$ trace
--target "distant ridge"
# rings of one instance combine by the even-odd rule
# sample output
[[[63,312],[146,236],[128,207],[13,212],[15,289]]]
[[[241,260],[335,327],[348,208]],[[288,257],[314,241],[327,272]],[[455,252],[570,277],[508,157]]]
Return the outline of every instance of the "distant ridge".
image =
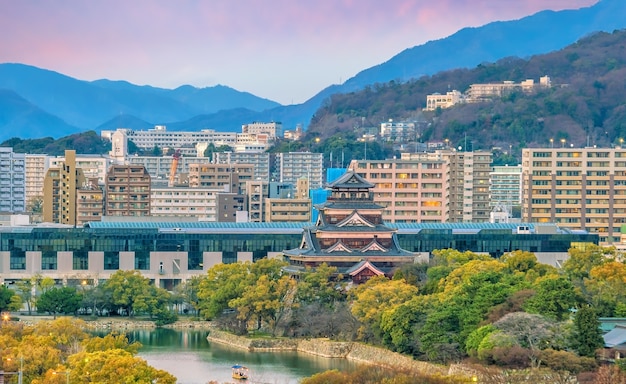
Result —
[[[59,73],[22,64],[0,64],[0,89],[10,90],[39,110],[37,114],[22,114],[24,106],[0,100],[0,130],[0,141],[14,135],[25,138],[37,137],[38,130],[33,128],[43,120],[48,120],[44,131],[55,137],[112,125],[117,117],[126,115],[136,117],[128,128],[143,129],[146,123],[167,125],[170,130],[215,129],[221,131],[238,130],[242,124],[252,121],[281,121],[287,130],[301,123],[306,129],[314,114],[332,94],[353,92],[374,84],[392,81],[403,81],[456,68],[472,68],[483,62],[493,62],[505,57],[527,57],[560,49],[593,32],[626,28],[626,0],[602,0],[592,6],[575,10],[545,11],[513,21],[496,22],[475,28],[465,28],[448,37],[406,49],[385,62],[362,71],[342,84],[327,87],[303,104],[287,106],[221,85],[200,89],[189,86],[182,86],[173,90],[136,85],[123,81],[100,80],[91,82],[77,80]]]

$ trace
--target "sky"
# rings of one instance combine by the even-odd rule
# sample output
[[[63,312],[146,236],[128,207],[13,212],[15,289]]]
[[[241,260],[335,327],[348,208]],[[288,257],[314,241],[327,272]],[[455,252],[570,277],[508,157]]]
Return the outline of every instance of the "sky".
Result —
[[[405,49],[448,36],[465,27],[480,26],[493,21],[518,19],[543,10],[574,9],[593,5],[597,0],[205,0],[0,0],[0,63],[22,63],[54,71],[82,80],[109,79],[172,89],[185,84],[201,87],[224,85],[287,105],[302,103],[329,85],[342,83],[362,70],[384,62]]]

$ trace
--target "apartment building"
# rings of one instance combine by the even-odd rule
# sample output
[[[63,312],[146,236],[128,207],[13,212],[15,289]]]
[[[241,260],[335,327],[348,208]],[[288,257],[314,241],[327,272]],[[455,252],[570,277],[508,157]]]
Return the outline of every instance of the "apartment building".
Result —
[[[104,192],[97,179],[93,178],[86,181],[83,185],[79,186],[76,193],[77,199],[76,206],[77,222],[77,226],[82,226],[88,222],[99,221],[101,220],[104,212]]]
[[[106,216],[149,216],[151,212],[150,207],[151,177],[143,166],[139,165],[114,165],[109,168],[107,175],[105,186],[106,200],[105,212]]]
[[[195,187],[221,189],[225,192],[234,193],[245,193],[246,183],[248,181],[253,180],[254,168],[253,164],[191,164],[189,168],[189,173],[188,178],[190,187]]]
[[[44,181],[48,166],[47,155],[41,154],[25,154],[25,197],[27,206],[36,198],[43,199]]]
[[[387,140],[403,142],[417,138],[417,134],[416,125],[414,122],[396,122],[390,119],[389,121],[381,123],[380,130],[380,137]]]
[[[254,166],[253,180],[261,180],[270,181],[270,153],[262,152],[232,152],[214,152],[213,155],[212,162],[216,164],[250,164]]]
[[[99,155],[93,155],[77,154],[75,158],[76,167],[82,170],[83,174],[86,179],[97,179],[98,183],[102,185],[105,184],[105,180],[109,167],[114,162],[109,156]],[[48,163],[46,168],[61,168],[66,159],[64,156],[49,157],[49,155],[46,159]]]
[[[601,243],[611,243],[619,241],[621,225],[626,224],[626,148],[535,148],[522,150],[522,220],[530,222],[552,222],[564,228],[585,230],[599,235]]]
[[[456,90],[446,92],[446,94],[435,93],[427,95],[426,102],[426,106],[423,110],[429,111],[433,111],[439,108],[443,109],[451,107],[464,101],[464,96],[460,91]]]
[[[217,221],[217,197],[219,193],[224,192],[224,188],[204,188],[198,187],[194,188],[186,187],[157,187],[153,186],[151,190],[150,201],[151,216],[156,217],[164,217],[195,218],[199,220],[213,222]]]
[[[168,180],[172,169],[172,164],[174,161],[174,156],[128,156],[125,161],[131,165],[140,165],[144,167],[153,180]],[[178,175],[185,174],[189,174],[190,164],[209,164],[212,159],[205,157],[192,157],[182,156],[177,160],[176,171]]]
[[[297,182],[295,188],[295,192],[290,193],[286,196],[266,198],[264,221],[267,222],[311,222],[312,202],[309,196],[309,179],[302,177]]]
[[[447,222],[449,217],[448,206],[448,196],[449,174],[448,163],[438,154],[415,154],[413,158],[379,160],[353,160],[349,167],[361,177],[374,184],[374,188],[372,189],[374,202],[385,207],[383,211],[383,221],[394,223],[436,223]]]
[[[198,143],[213,143],[217,146],[224,145],[232,145],[236,144],[237,138],[237,133],[233,132],[218,132],[209,129],[198,131],[168,131],[166,126],[162,125],[157,125],[153,129],[145,130],[135,130],[120,128],[116,130],[125,133],[127,139],[131,141],[139,148],[145,150],[150,150],[156,147],[163,149],[166,148],[176,149],[189,148],[195,152],[195,145]],[[116,131],[106,130],[101,132],[101,137],[113,142],[113,135]],[[113,152],[119,157],[119,152]]]
[[[66,224],[77,226],[77,190],[79,186],[83,185],[86,179],[81,169],[76,167],[76,154],[74,150],[66,150],[65,153],[64,161],[57,163],[57,167],[52,167],[48,169],[44,178],[43,209],[43,222]]]
[[[288,153],[278,153],[274,154],[275,158],[274,167],[272,178],[277,181],[293,184],[297,184],[297,180],[303,177],[308,178],[311,190],[323,187],[323,153],[299,152],[290,152]]]
[[[507,207],[520,206],[522,199],[522,182],[521,178],[522,172],[522,165],[510,166],[506,165],[504,166],[493,166],[490,173],[489,194],[490,197],[489,202],[490,207],[503,206]]]
[[[26,199],[25,186],[26,166],[25,154],[21,153],[15,153],[11,147],[0,147],[0,212],[9,213],[18,213],[25,212],[27,203]]]
[[[242,125],[242,133],[247,134],[266,134],[271,141],[277,138],[282,137],[283,133],[283,127],[281,122],[255,122],[251,123]]]

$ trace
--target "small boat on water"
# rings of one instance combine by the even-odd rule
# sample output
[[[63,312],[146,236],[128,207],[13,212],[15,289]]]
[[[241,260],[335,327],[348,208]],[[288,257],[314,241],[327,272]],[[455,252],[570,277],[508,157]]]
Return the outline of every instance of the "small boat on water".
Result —
[[[232,378],[241,380],[245,380],[248,379],[248,368],[244,366],[240,365],[233,365],[232,368]]]

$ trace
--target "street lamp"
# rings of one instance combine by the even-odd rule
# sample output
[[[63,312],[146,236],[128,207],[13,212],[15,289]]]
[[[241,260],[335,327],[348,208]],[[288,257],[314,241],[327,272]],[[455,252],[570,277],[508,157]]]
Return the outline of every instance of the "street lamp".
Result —
[[[65,374],[66,376],[66,384],[69,384],[70,380],[69,382],[70,371],[53,371],[52,374],[54,375],[61,374]]]
[[[554,140],[555,139],[551,138],[549,139],[550,143],[550,148],[553,148]]]
[[[19,357],[20,363],[20,367],[18,373],[18,384],[22,384],[23,382],[23,360],[24,362],[23,356],[21,356]],[[7,361],[11,361],[12,360],[11,358],[7,358]]]
[[[567,139],[564,138],[560,139],[561,145],[561,147],[564,147],[566,142],[566,140]]]

